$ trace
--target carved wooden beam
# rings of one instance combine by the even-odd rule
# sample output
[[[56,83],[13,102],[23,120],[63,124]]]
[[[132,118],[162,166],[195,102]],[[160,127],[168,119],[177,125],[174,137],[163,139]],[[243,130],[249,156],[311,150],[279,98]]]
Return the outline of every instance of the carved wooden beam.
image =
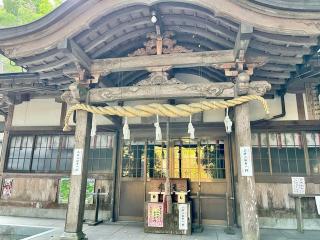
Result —
[[[92,60],[91,73],[94,74],[102,74],[106,72],[133,71],[140,70],[146,70],[149,68],[155,67],[172,66],[172,68],[190,67],[201,66],[211,66],[214,64],[219,64],[233,62],[235,61],[233,50],[223,50],[219,51],[211,51],[191,53],[181,53],[161,55],[142,56],[130,57],[116,58],[102,59]]]
[[[233,97],[233,93],[234,83],[215,83],[213,84],[182,84],[160,85],[155,85],[123,87],[116,88],[94,89],[90,90],[89,99],[90,97],[90,102],[96,103],[103,102],[123,100],[123,101],[132,100],[164,99],[171,98],[187,98],[204,97],[208,98],[219,97],[217,98]]]
[[[235,87],[233,83],[229,82],[222,83],[194,84],[181,84],[159,85],[149,85],[125,87],[105,88],[93,89],[89,90],[88,96],[87,98],[91,104],[99,104],[108,102],[119,101],[141,100],[162,99],[168,99],[172,98],[176,99],[181,98],[218,98],[222,99],[227,98],[233,98],[235,94],[234,89]],[[249,86],[249,94],[263,95],[272,88],[268,82],[262,81],[257,82],[251,82]],[[72,104],[76,103],[74,93],[71,91],[67,91],[61,97],[62,101]]]

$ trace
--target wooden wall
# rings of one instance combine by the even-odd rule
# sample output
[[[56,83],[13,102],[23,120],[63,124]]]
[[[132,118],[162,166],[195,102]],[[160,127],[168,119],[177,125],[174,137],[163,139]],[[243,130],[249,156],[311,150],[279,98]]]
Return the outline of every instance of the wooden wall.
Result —
[[[59,183],[59,179],[66,176],[38,176],[35,174],[28,174],[24,177],[22,174],[16,175],[5,174],[4,179],[8,178],[13,179],[12,195],[9,197],[4,197],[2,194],[0,201],[0,205],[11,206],[31,207],[40,208],[66,208],[66,204],[59,204],[58,201]],[[96,178],[95,187],[95,192],[99,187],[103,193],[107,193],[107,195],[101,198],[101,210],[111,211],[111,200],[113,192],[112,187],[112,181],[110,177],[96,176],[90,176],[89,174],[89,178]],[[86,209],[93,209],[95,205],[88,205]]]
[[[295,204],[293,198],[290,198],[288,194],[292,192],[292,188],[291,183],[256,183],[257,204],[259,212],[259,217],[264,217],[295,218]],[[320,218],[320,217],[317,213],[314,197],[309,199],[303,199],[302,202],[304,216],[307,218]],[[312,194],[313,193],[320,193],[320,184],[310,183],[306,183],[306,193]]]

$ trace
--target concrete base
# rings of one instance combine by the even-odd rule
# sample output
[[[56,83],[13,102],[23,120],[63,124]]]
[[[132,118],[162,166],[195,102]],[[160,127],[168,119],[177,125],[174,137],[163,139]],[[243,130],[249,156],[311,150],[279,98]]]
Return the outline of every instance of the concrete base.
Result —
[[[4,206],[0,206],[0,212],[2,216],[6,216],[27,217],[45,218],[56,219],[65,219],[66,215],[66,209],[50,209],[40,208],[22,207]],[[99,220],[109,221],[111,217],[111,211],[100,210],[99,213]],[[88,220],[94,220],[95,212],[94,210],[85,210],[85,214],[84,218]]]
[[[64,233],[60,238],[60,240],[88,240],[88,239],[84,233],[83,232],[77,233],[70,233],[64,232]]]
[[[259,217],[259,223],[261,228],[265,228],[282,229],[297,229],[297,220],[294,218],[277,218],[263,217]],[[314,218],[312,219],[305,219],[303,220],[304,224],[304,229],[307,230],[319,230],[320,228],[320,218]]]

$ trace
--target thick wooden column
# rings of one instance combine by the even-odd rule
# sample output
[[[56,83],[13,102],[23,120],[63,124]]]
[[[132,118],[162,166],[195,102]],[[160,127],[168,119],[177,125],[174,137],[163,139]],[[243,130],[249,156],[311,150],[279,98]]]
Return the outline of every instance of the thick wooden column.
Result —
[[[10,128],[12,127],[12,123],[14,111],[14,105],[12,104],[9,105],[8,113],[5,118],[4,134],[3,137],[1,154],[0,165],[0,173],[2,177],[2,175],[5,169],[6,157],[7,154],[6,154],[9,147],[9,136]]]
[[[79,240],[86,239],[85,235],[82,231],[83,219],[84,215],[85,203],[86,192],[87,174],[87,169],[88,155],[90,144],[90,137],[92,114],[82,110],[77,110],[76,115],[75,145],[73,157],[72,171],[70,177],[71,181],[70,190],[67,213],[65,225],[65,231],[61,239],[68,240]]]
[[[235,136],[237,153],[238,169],[238,197],[240,205],[240,212],[243,240],[259,240],[260,236],[258,216],[256,206],[255,181],[253,167],[252,157],[251,134],[249,110],[249,104],[247,103],[235,107]],[[237,84],[238,86],[237,93],[241,95],[246,92],[246,83],[241,82],[237,78]]]

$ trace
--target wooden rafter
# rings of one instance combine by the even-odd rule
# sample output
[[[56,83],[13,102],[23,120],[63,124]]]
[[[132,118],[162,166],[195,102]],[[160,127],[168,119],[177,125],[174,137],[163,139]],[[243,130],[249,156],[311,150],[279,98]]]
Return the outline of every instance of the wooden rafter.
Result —
[[[241,61],[243,61],[245,60],[245,56],[251,39],[253,31],[253,27],[250,25],[241,23],[238,32],[234,48],[234,54],[235,58]]]

